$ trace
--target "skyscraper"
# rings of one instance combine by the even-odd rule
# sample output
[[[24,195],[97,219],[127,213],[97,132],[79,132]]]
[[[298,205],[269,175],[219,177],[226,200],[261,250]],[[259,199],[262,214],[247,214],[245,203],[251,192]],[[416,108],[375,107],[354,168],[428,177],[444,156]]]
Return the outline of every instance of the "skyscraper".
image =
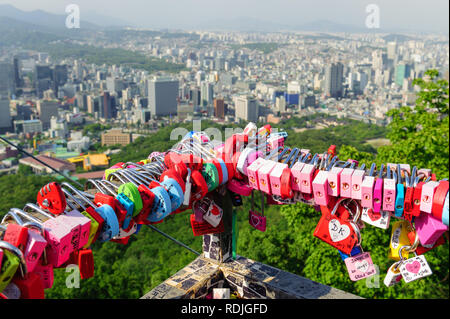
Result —
[[[224,99],[222,98],[215,98],[214,101],[214,116],[221,119],[224,119],[225,114],[225,110]]]
[[[201,84],[201,93],[202,105],[205,106],[209,106],[213,104],[214,94],[214,87],[212,83],[205,81],[204,80]]]
[[[58,101],[52,100],[39,100],[37,103],[37,110],[44,130],[45,130],[50,127],[51,116],[55,116],[57,119],[58,117],[58,108],[59,106]]]
[[[152,116],[159,116],[174,115],[177,113],[179,81],[167,78],[157,78],[149,81],[149,99],[148,101]]]
[[[403,86],[403,81],[404,79],[409,77],[410,76],[411,66],[402,62],[398,64],[395,69],[395,82],[399,87]]]
[[[49,65],[37,65],[35,66],[34,77],[34,81],[37,97],[42,98],[43,96],[43,92],[51,88],[52,78],[53,77],[52,70]]]
[[[62,85],[66,84],[68,78],[68,74],[66,65],[56,65],[54,68],[52,73],[53,89],[56,95],[58,94],[58,90],[59,86],[64,86]]]
[[[259,108],[256,99],[250,96],[237,96],[234,98],[235,106],[235,115],[236,119],[242,119],[246,121],[257,122],[259,115]]]
[[[397,60],[396,59],[397,49],[397,43],[395,42],[389,42],[387,45],[387,58],[393,61]]]
[[[15,92],[14,70],[13,66],[14,65],[8,62],[0,62],[0,96],[4,96],[5,97],[9,96]]]
[[[339,62],[333,63],[326,68],[325,79],[325,94],[331,97],[338,98],[343,96],[343,64]]]
[[[4,133],[7,131],[11,131],[11,120],[10,107],[10,103],[9,99],[3,98],[0,95],[0,133]]]

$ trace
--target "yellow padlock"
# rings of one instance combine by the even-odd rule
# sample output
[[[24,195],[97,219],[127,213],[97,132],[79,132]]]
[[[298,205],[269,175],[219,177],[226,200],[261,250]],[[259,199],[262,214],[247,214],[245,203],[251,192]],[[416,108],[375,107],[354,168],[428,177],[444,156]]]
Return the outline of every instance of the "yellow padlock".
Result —
[[[139,161],[143,163],[143,165],[144,165],[148,164],[152,161],[149,159],[146,159]]]
[[[393,223],[391,235],[390,244],[388,255],[388,258],[396,261],[400,260],[399,252],[402,246],[410,246],[410,242],[407,234],[411,231],[411,228],[408,221],[398,221]],[[409,255],[408,249],[403,249],[402,254],[403,258],[407,259]]]

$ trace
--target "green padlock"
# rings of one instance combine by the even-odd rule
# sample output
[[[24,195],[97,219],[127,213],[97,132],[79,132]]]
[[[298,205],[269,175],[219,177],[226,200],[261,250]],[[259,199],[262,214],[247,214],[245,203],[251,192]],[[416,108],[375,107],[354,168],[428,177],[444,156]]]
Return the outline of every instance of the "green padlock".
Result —
[[[108,168],[110,169],[106,169],[104,173],[104,179],[107,180],[109,175],[119,170],[121,170],[121,168]]]
[[[11,252],[9,250],[2,247],[3,252],[3,256],[2,263],[0,271],[0,292],[3,291],[13,278],[20,264],[20,260],[18,256]]]
[[[203,165],[202,172],[201,172],[208,186],[208,192],[209,192],[213,190],[218,187],[219,183],[219,175],[216,166],[212,163],[204,163]]]
[[[133,216],[135,216],[141,212],[143,208],[143,204],[141,196],[137,187],[132,183],[127,183],[119,186],[118,191],[119,194],[122,193],[127,197],[134,203],[134,207]]]

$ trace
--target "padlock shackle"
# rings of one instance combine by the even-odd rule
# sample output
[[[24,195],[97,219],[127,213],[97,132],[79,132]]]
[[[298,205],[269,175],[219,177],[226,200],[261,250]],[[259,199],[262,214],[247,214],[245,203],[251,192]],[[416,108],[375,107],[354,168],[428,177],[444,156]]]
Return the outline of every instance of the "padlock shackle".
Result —
[[[26,203],[23,210],[25,212],[27,212],[26,208],[30,208],[34,210],[44,216],[49,218],[50,219],[54,219],[55,217],[55,216],[45,211],[34,204],[30,203]]]
[[[0,239],[0,248],[5,249],[13,253],[19,259],[21,272],[22,278],[25,279],[26,274],[27,276],[28,271],[24,255],[21,250],[8,242],[2,241]]]
[[[11,210],[7,213],[6,213],[2,219],[1,224],[3,224],[7,221],[8,217],[12,217],[13,220],[19,225],[23,225],[24,223],[24,221],[19,217],[20,216],[13,211]]]
[[[28,220],[36,223],[42,225],[43,221],[41,220],[40,220],[34,216],[30,216],[29,213],[26,212],[17,208],[12,208],[9,210],[19,215]]]

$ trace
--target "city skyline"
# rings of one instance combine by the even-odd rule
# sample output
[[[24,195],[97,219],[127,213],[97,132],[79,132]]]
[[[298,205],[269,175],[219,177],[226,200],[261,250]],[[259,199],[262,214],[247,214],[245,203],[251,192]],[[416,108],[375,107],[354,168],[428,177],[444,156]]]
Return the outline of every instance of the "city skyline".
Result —
[[[66,15],[65,10],[66,6],[73,3],[79,6],[81,19],[106,26],[111,19],[111,25],[129,25],[142,28],[199,29],[255,29],[255,31],[280,30],[292,30],[313,27],[318,23],[330,23],[347,26],[359,30],[378,31],[366,28],[365,23],[368,14],[366,10],[367,5],[376,4],[380,11],[380,31],[393,32],[435,32],[448,34],[449,6],[448,1],[434,0],[425,2],[421,1],[397,1],[393,3],[385,0],[369,1],[362,1],[352,0],[341,2],[326,0],[320,0],[313,3],[289,0],[273,1],[261,1],[249,0],[244,2],[232,0],[225,3],[200,0],[174,1],[146,1],[130,0],[125,7],[120,1],[114,0],[107,1],[100,0],[95,2],[82,0],[74,1],[65,1],[46,0],[37,2],[26,0],[0,0],[0,5],[8,4],[24,11],[40,10],[60,15]]]

